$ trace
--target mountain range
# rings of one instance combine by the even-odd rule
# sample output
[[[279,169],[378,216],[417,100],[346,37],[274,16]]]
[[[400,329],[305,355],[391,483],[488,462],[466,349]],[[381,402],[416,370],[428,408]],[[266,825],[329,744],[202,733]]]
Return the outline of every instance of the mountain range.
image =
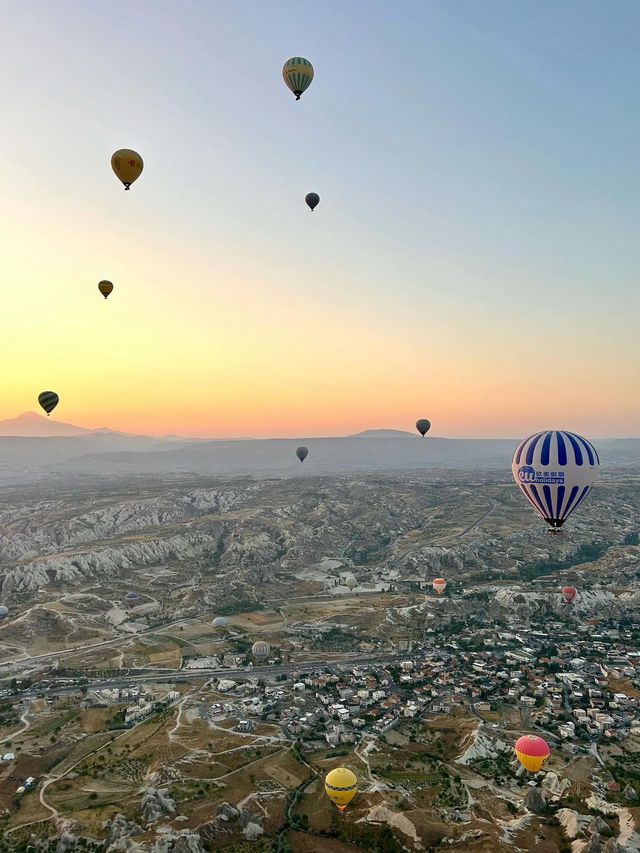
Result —
[[[511,455],[519,439],[452,439],[429,437],[422,439],[416,434],[395,430],[368,430],[351,436],[315,438],[218,440],[181,438],[173,436],[155,437],[136,435],[104,429],[91,430],[55,421],[28,412],[16,418],[0,421],[0,483],[32,482],[47,475],[69,474],[95,476],[202,474],[209,475],[271,477],[385,471],[406,471],[429,468],[452,469],[492,469],[510,474]],[[640,465],[640,439],[607,439],[597,442],[603,467]],[[294,454],[299,444],[308,445],[310,454],[302,465]]]

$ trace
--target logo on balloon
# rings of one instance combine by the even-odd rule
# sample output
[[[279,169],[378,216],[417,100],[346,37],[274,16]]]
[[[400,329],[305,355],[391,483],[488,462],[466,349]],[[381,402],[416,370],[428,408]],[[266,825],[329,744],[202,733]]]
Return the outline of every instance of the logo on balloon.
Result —
[[[526,465],[522,466],[518,469],[518,477],[521,482],[534,482],[536,477],[535,469],[531,466]]]
[[[560,485],[564,484],[564,471],[536,471],[533,466],[525,465],[518,468],[518,478],[521,483],[529,483],[555,485]]]

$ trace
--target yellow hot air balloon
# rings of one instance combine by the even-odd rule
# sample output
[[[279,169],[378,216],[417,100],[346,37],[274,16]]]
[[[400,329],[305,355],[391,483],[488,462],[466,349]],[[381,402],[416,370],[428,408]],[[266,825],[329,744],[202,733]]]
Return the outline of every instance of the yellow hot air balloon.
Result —
[[[342,813],[346,807],[356,794],[358,785],[356,775],[350,770],[343,767],[339,767],[334,769],[328,773],[325,779],[325,790],[328,796]]]
[[[99,292],[104,296],[105,300],[110,294],[113,290],[113,285],[111,281],[105,280],[101,280],[98,285]]]
[[[312,64],[306,59],[302,57],[291,57],[284,65],[282,72],[285,83],[295,96],[298,101],[303,92],[308,88],[312,81],[314,76],[314,70]]]
[[[143,169],[143,161],[141,156],[135,151],[128,149],[118,149],[112,156],[111,161],[111,165],[114,172],[124,185],[125,190],[129,190],[131,185],[140,175]]]

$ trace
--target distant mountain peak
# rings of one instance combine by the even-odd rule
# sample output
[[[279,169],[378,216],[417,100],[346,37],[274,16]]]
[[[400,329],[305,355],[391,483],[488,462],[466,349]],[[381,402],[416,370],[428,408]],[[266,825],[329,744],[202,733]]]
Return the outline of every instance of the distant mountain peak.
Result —
[[[43,421],[46,419],[44,417],[33,411],[25,411],[15,418],[9,420],[15,423],[32,423],[36,422],[38,423]],[[3,423],[7,423],[10,421],[8,420]]]
[[[27,411],[14,418],[0,421],[0,436],[30,437],[71,436],[77,436],[87,434],[90,430],[42,416],[32,411]]]
[[[409,437],[413,437],[418,435],[418,433],[393,429],[369,429],[358,433],[347,436],[349,438],[400,438],[405,439]]]

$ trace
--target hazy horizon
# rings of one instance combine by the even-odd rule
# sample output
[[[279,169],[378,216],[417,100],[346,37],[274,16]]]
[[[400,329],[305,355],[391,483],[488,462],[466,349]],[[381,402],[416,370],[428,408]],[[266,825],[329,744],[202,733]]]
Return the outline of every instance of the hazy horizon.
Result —
[[[374,434],[394,433],[409,438],[422,439],[416,431],[406,427],[365,426],[355,432],[345,433],[263,435],[196,435],[160,433],[133,433],[113,427],[93,427],[89,428],[39,414],[32,409],[0,421],[0,437],[47,437],[45,432],[35,434],[3,432],[7,424],[16,423],[18,427],[24,424],[26,429],[30,423],[45,428],[49,425],[53,428],[57,427],[68,427],[73,430],[78,430],[78,435],[82,435],[81,429],[90,432],[110,431],[133,437],[144,437],[160,439],[173,439],[201,441],[256,441],[275,440],[318,439],[368,437],[383,437]],[[520,441],[524,436],[503,435],[487,436],[468,435],[464,436],[452,436],[440,435],[430,430],[424,440],[440,439],[455,441]],[[607,441],[619,439],[640,439],[640,435],[622,436],[618,435],[589,437],[596,441]],[[546,425],[550,429],[557,429],[557,425]]]

